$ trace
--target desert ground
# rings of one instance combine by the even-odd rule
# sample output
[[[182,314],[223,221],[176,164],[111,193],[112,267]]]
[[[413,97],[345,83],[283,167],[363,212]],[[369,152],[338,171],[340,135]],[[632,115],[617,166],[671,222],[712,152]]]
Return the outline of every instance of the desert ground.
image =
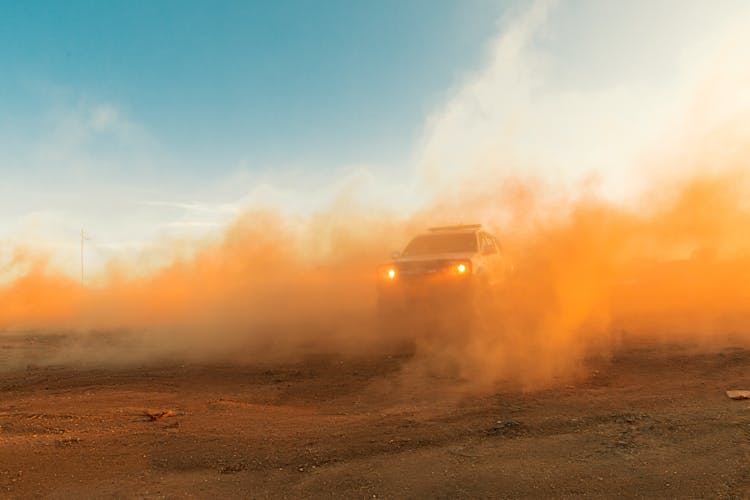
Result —
[[[578,497],[735,498],[750,497],[750,401],[730,400],[724,391],[750,387],[750,350],[729,345],[706,352],[664,343],[626,342],[610,357],[591,363],[584,378],[529,391],[510,384],[479,393],[461,391],[448,374],[412,372],[414,353],[342,355],[320,352],[289,362],[198,363],[162,362],[110,367],[69,364],[9,364],[9,359],[34,359],[37,354],[57,349],[68,340],[65,335],[4,333],[0,341],[0,498],[166,497],[261,498],[335,497],[356,498],[529,498]]]

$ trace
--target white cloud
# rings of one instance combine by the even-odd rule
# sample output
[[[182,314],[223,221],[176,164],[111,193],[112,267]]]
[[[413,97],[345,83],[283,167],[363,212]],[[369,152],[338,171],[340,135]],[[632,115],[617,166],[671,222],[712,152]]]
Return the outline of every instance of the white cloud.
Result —
[[[46,117],[37,134],[25,147],[26,153],[20,163],[31,170],[66,182],[65,176],[78,179],[90,176],[101,178],[122,170],[125,165],[137,171],[148,169],[156,158],[156,144],[144,128],[133,121],[113,103],[80,101],[57,103]]]
[[[213,204],[202,202],[186,202],[160,201],[150,201],[136,202],[140,204],[153,207],[160,207],[178,209],[190,212],[199,212],[221,214],[235,214],[238,212],[239,208],[237,203],[221,203]]]
[[[693,136],[726,121],[729,115],[748,108],[750,44],[747,35],[750,9],[739,4],[724,5],[722,10],[707,3],[690,5],[691,21],[699,21],[704,31],[685,30],[680,24],[688,21],[679,15],[683,2],[670,4],[671,8],[650,9],[651,3],[629,3],[624,7],[640,14],[618,18],[594,18],[598,3],[556,4],[539,0],[519,16],[505,23],[499,35],[491,42],[487,65],[469,78],[447,103],[428,120],[425,135],[418,151],[419,172],[438,192],[449,192],[474,180],[478,189],[490,179],[506,176],[537,177],[560,189],[598,178],[602,192],[618,199],[638,191],[650,174],[646,159],[675,148],[675,143],[690,143],[684,123],[686,112],[702,101],[705,108],[688,118],[693,122]],[[611,47],[576,42],[594,27]],[[638,23],[645,15],[662,16],[649,22],[655,27],[651,33],[640,33]],[[577,9],[573,25],[562,29],[563,9]],[[562,64],[566,74],[575,74],[578,86],[560,82]],[[587,63],[608,53],[612,56],[596,68]],[[657,50],[648,48],[666,37],[675,38]],[[673,75],[653,70],[661,65],[675,68]],[[617,69],[618,79],[605,78],[607,67]],[[625,53],[629,64],[621,72],[618,61]],[[619,39],[604,37],[608,29],[621,35]],[[561,51],[567,58],[564,62],[554,59]],[[578,65],[579,58],[588,64]]]
[[[112,104],[100,104],[91,109],[90,114],[89,122],[93,130],[102,131],[100,130],[117,129],[123,126],[119,111]]]

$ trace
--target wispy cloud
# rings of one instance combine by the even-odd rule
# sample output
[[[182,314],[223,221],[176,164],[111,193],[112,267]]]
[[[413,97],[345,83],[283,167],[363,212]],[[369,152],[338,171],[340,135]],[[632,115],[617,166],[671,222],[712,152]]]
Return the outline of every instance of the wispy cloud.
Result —
[[[496,178],[500,176],[532,176],[546,181],[560,191],[573,184],[595,181],[604,194],[623,199],[647,183],[654,169],[642,159],[657,156],[664,150],[675,151],[674,142],[690,142],[685,125],[697,126],[691,137],[708,133],[708,125],[727,121],[721,110],[747,110],[749,82],[746,62],[750,54],[746,27],[750,19],[750,9],[736,4],[724,4],[721,9],[704,3],[673,2],[662,5],[670,8],[648,9],[645,4],[625,3],[617,7],[629,16],[601,17],[609,11],[578,4],[573,21],[564,13],[571,5],[539,0],[519,16],[507,18],[490,46],[486,66],[471,76],[429,119],[417,155],[421,176],[436,189],[446,193],[467,185],[466,179]],[[607,40],[607,47],[578,44],[577,34],[587,32],[592,25],[598,26],[599,44]],[[613,80],[606,77],[607,68],[618,67],[618,57],[631,61]],[[638,32],[640,19],[648,13],[653,30],[648,33]],[[561,74],[574,75],[578,85],[562,84]],[[699,34],[682,26],[689,22],[704,27]],[[697,103],[704,107],[697,115],[685,116]],[[565,61],[555,60],[556,52],[568,48]],[[661,66],[675,67],[669,75],[653,70]],[[590,62],[604,56],[601,68]],[[486,183],[474,182],[474,189],[481,190]],[[666,37],[670,44],[659,43]]]
[[[27,153],[25,163],[34,170],[58,176],[64,173],[76,176],[89,175],[101,178],[118,173],[127,167],[137,172],[141,172],[156,160],[156,142],[146,129],[129,117],[116,104],[109,102],[90,102],[84,99],[71,102],[57,103],[47,114],[37,135],[26,146]]]
[[[155,207],[173,208],[191,212],[200,212],[220,214],[235,214],[239,212],[240,208],[240,203],[221,203],[213,204],[205,202],[186,202],[160,201],[156,201],[147,201],[135,202],[143,205]]]

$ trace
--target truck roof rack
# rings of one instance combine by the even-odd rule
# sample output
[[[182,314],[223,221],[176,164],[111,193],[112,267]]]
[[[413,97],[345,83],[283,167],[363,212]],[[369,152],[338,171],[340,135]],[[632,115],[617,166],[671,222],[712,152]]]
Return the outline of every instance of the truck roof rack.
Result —
[[[470,224],[468,225],[459,225],[445,226],[433,227],[427,229],[432,232],[450,231],[473,230],[480,229],[482,224]]]

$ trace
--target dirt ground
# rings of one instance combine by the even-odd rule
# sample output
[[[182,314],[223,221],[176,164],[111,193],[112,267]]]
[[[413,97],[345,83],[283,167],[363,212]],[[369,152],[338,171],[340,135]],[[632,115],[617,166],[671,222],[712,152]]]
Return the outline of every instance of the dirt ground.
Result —
[[[531,393],[508,385],[490,394],[467,394],[451,390],[452,382],[439,375],[403,376],[410,370],[412,355],[378,355],[351,357],[319,354],[297,362],[269,364],[152,364],[116,368],[34,365],[9,367],[8,361],[24,353],[53,349],[60,337],[0,335],[0,438],[0,497],[232,497],[265,498],[331,497],[364,498],[549,497],[750,497],[750,401],[729,400],[726,389],[750,389],[750,351],[730,346],[708,353],[696,353],[683,347],[649,344],[628,345],[593,369],[585,380]]]

